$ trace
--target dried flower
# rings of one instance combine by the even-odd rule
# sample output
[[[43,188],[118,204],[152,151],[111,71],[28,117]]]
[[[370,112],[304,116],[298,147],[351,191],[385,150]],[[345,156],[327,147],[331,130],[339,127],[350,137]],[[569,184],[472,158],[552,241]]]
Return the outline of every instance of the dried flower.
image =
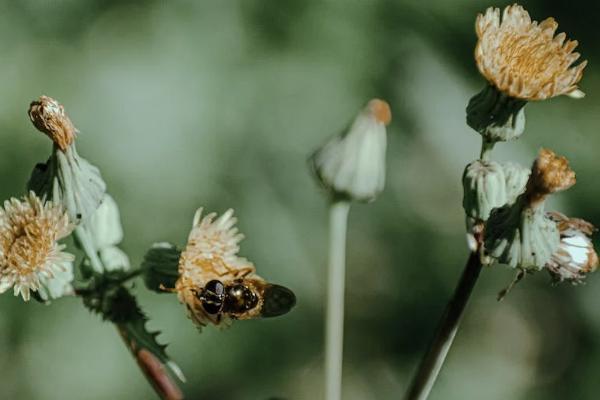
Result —
[[[542,148],[539,152],[538,157],[533,164],[531,176],[527,185],[527,191],[530,201],[541,201],[546,195],[568,189],[576,183],[575,172],[570,169],[568,161],[565,157],[559,157],[551,150]]]
[[[569,167],[567,159],[559,156],[547,149],[541,149],[537,158],[534,162],[524,193],[518,197],[515,203],[494,210],[491,214],[486,225],[485,246],[487,254],[498,262],[506,264],[514,268],[533,269],[542,269],[548,264],[556,253],[561,243],[561,238],[558,225],[544,211],[544,200],[548,194],[569,188],[575,183],[575,174]]]
[[[243,238],[235,226],[237,220],[230,209],[217,219],[214,212],[202,218],[202,209],[198,209],[194,217],[193,226],[185,249],[181,254],[179,261],[179,278],[174,287],[181,302],[186,305],[190,318],[200,327],[209,323],[227,326],[231,319],[247,319],[277,316],[288,312],[295,305],[295,296],[290,290],[281,286],[267,283],[264,279],[257,275],[254,265],[244,258],[238,256],[240,242]]]
[[[590,237],[596,229],[593,225],[586,221],[575,218],[569,218],[562,214],[557,212],[551,212],[547,215],[557,224],[560,234],[560,244],[557,251],[553,255],[551,260],[547,265],[549,272],[556,281],[563,281],[565,280],[577,283],[583,280],[587,274],[596,270],[598,266],[598,257]]]
[[[555,36],[558,23],[552,18],[548,18],[540,23],[532,22],[528,12],[521,6],[516,4],[505,8],[501,19],[499,9],[491,7],[477,17],[476,26],[478,41],[475,51],[475,57],[479,71],[493,86],[510,97],[525,100],[541,100],[565,94],[569,95],[580,96],[577,86],[587,62],[583,61],[576,66],[571,66],[581,55],[573,52],[579,42],[572,40],[565,41],[566,36],[563,32]]]
[[[57,101],[47,96],[41,96],[38,100],[31,102],[28,114],[32,122],[38,130],[44,133],[64,152],[73,142],[77,134],[77,130],[74,126],[69,118],[66,114],[63,106]]]
[[[28,183],[28,189],[50,200],[63,205],[67,211],[72,222],[78,223],[93,215],[103,199],[106,187],[98,169],[83,158],[78,155],[74,141],[76,131],[73,127],[63,108],[57,101],[43,95],[39,100],[32,103],[29,112],[32,121],[36,128],[50,137],[55,144],[52,154],[46,163],[36,165]]]
[[[310,162],[319,180],[331,193],[334,197],[362,201],[372,201],[384,189],[385,179],[386,126],[391,120],[391,114],[389,106],[385,101],[373,98],[358,115],[348,130],[330,139],[312,155]]]
[[[4,207],[0,209],[0,294],[13,287],[15,295],[21,295],[25,301],[29,300],[31,291],[39,291],[42,297],[59,297],[70,290],[70,281],[73,277],[72,270],[72,262],[74,258],[71,254],[61,251],[66,247],[56,242],[69,235],[73,228],[62,206],[51,202],[44,202],[32,192],[21,200],[14,198],[4,203]]]

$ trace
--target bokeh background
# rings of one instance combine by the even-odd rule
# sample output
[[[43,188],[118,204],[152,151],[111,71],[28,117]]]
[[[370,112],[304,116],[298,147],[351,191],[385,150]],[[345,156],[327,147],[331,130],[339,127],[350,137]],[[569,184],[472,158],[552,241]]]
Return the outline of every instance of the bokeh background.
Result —
[[[78,152],[99,167],[121,209],[126,236],[123,245],[136,267],[152,242],[165,240],[184,245],[196,207],[222,212],[233,206],[246,236],[241,253],[256,263],[261,276],[294,288],[300,302],[286,318],[241,322],[222,332],[210,328],[198,334],[174,296],[149,293],[140,282],[135,289],[161,338],[189,378],[183,389],[189,399],[319,399],[322,391],[323,312],[327,242],[327,203],[306,170],[306,156],[328,136],[339,131],[372,96],[389,100],[394,118],[389,128],[388,181],[384,194],[374,203],[351,208],[348,256],[344,385],[344,399],[389,399],[401,397],[460,274],[466,257],[460,178],[465,164],[478,156],[480,138],[464,124],[467,100],[485,85],[473,62],[475,15],[491,5],[507,5],[476,0],[398,0],[160,1],[0,0],[0,199],[22,194],[33,164],[47,159],[51,143],[29,123],[26,113],[29,102],[44,93],[62,101],[80,131]],[[500,304],[494,298],[512,278],[514,272],[497,267],[483,271],[459,334],[431,399],[596,399],[600,390],[600,276],[591,276],[586,285],[553,287],[544,272],[527,278]],[[112,326],[87,313],[78,299],[62,299],[49,306],[26,304],[9,293],[0,297],[0,399],[147,399],[155,397]],[[519,141],[497,146],[495,158],[530,163],[542,145],[568,156],[578,175],[578,185],[553,199],[552,207],[600,225],[599,195],[600,47],[597,20],[600,14],[600,2],[537,0],[522,2],[537,21],[553,15],[570,37],[580,40],[580,50],[589,63],[581,86],[588,96],[579,102],[565,97],[527,106],[527,131]]]

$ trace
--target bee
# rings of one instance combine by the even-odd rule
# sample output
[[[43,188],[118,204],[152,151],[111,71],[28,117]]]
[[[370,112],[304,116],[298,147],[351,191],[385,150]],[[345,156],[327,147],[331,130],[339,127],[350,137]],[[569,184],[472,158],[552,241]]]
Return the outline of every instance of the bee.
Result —
[[[296,302],[295,294],[286,287],[268,283],[260,279],[237,279],[225,283],[216,279],[212,279],[202,289],[197,292],[197,298],[200,302],[204,312],[212,316],[225,315],[232,319],[241,320],[246,319],[275,317],[288,313]]]
[[[228,326],[232,320],[242,320],[273,317],[285,314],[293,308],[296,302],[295,294],[286,287],[269,283],[257,274],[254,264],[238,255],[239,243],[243,237],[235,226],[236,220],[233,216],[233,210],[229,210],[219,217],[212,213],[203,218],[201,208],[196,214],[186,249],[180,254],[178,271],[179,275],[173,291],[177,293],[180,301],[187,308],[189,317],[200,328],[209,324],[220,326]]]

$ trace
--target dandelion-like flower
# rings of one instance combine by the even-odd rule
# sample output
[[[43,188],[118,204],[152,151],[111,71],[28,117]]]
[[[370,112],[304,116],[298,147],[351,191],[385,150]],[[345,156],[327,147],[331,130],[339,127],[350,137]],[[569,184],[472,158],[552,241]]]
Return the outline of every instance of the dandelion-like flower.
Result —
[[[566,33],[555,34],[558,24],[553,18],[548,18],[540,23],[532,21],[528,13],[522,6],[515,4],[505,8],[501,18],[499,9],[491,7],[477,17],[476,26],[478,41],[475,51],[475,57],[479,71],[493,86],[510,97],[525,100],[541,100],[561,95],[580,97],[584,94],[578,90],[577,84],[581,80],[586,63],[586,60],[573,67],[574,62],[579,59],[580,54],[573,51],[579,43],[574,40],[566,40]]]
[[[560,234],[560,243],[558,249],[553,255],[547,266],[549,272],[556,281],[569,281],[577,283],[583,280],[587,274],[597,269],[599,260],[590,237],[596,229],[593,225],[588,222],[581,219],[574,218],[570,218],[558,212],[551,212],[547,214],[557,224]]]
[[[0,294],[13,287],[15,296],[21,295],[25,301],[29,300],[31,291],[38,291],[45,296],[58,297],[70,288],[70,281],[73,277],[72,272],[72,262],[75,258],[70,254],[63,251],[65,245],[59,245],[57,241],[69,235],[73,228],[63,207],[51,202],[44,202],[32,192],[21,200],[14,198],[5,202],[4,207],[0,208]]]
[[[189,317],[199,326],[204,326],[208,323],[228,326],[231,319],[249,319],[261,317],[271,317],[287,313],[295,303],[295,295],[285,287],[268,283],[256,273],[254,265],[244,258],[238,256],[239,242],[244,238],[235,226],[237,220],[230,209],[219,217],[214,212],[202,217],[202,208],[195,213],[192,230],[189,235],[188,242],[179,259],[178,273],[179,277],[175,284],[175,290],[180,301],[187,306]],[[159,259],[154,257],[155,263]]]

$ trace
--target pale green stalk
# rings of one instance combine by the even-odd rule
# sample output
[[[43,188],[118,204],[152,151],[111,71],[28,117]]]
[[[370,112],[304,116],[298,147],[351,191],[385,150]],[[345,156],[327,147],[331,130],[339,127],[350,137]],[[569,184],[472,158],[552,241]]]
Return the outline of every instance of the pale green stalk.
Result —
[[[329,254],[326,323],[325,360],[325,400],[341,400],[342,379],[344,306],[345,262],[347,223],[350,203],[342,200],[331,203],[329,221]]]

